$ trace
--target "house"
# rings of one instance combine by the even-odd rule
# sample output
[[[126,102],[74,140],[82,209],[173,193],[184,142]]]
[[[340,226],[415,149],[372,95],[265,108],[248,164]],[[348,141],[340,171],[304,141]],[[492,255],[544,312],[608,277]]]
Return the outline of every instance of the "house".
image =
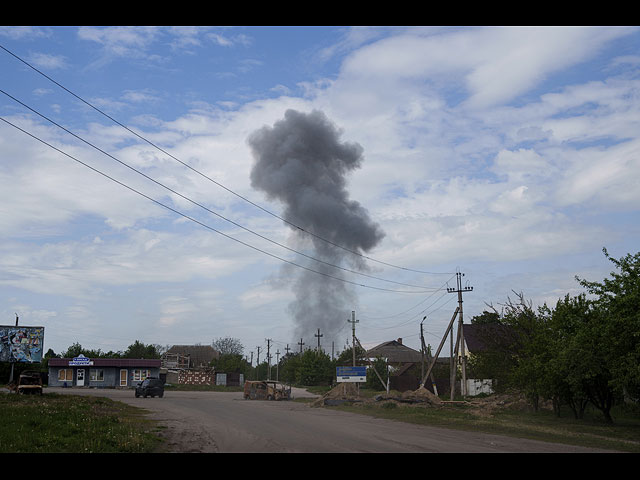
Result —
[[[483,323],[473,324],[463,324],[463,331],[465,342],[465,349],[466,357],[468,358],[478,353],[497,348],[504,348],[515,341],[512,330],[508,326],[497,323]],[[493,393],[494,379],[489,379],[469,378],[473,376],[473,372],[467,372],[467,394],[471,396],[477,395],[481,393]]]
[[[366,352],[366,357],[371,359],[380,358],[385,358],[391,368],[390,383],[390,388],[399,391],[416,390],[420,382],[419,375],[420,371],[416,376],[416,371],[411,368],[416,366],[420,367],[422,360],[422,353],[407,346],[402,344],[402,338],[397,338],[399,339],[386,342],[374,347]]]
[[[167,369],[167,383],[185,384],[216,385],[216,380],[215,373],[210,365],[213,360],[219,358],[220,353],[210,346],[206,345],[174,345],[161,356],[162,364],[163,368]]]
[[[173,345],[162,357],[166,368],[183,369],[195,369],[208,368],[213,360],[219,358],[220,354],[213,347],[206,345]]]
[[[74,358],[51,358],[48,362],[48,386],[53,387],[84,387],[107,388],[132,388],[147,377],[154,377],[161,378],[160,372],[161,364],[160,359],[132,359],[110,358],[89,358],[81,355]]]

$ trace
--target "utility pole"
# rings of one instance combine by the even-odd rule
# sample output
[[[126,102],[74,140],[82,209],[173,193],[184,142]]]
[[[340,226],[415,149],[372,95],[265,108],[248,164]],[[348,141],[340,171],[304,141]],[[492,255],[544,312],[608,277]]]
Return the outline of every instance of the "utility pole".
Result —
[[[458,353],[458,344],[459,344],[462,369],[461,395],[465,397],[467,393],[466,376],[466,357],[464,336],[463,329],[463,307],[462,292],[471,292],[474,287],[466,287],[462,288],[462,278],[464,274],[460,272],[456,272],[457,282],[457,288],[447,288],[447,293],[457,293],[459,306],[458,309],[458,315],[459,319],[458,324],[458,335],[456,349],[456,356]],[[453,330],[451,331],[452,336],[451,340],[453,344]],[[454,389],[452,386],[452,401]]]
[[[298,344],[300,347],[300,352],[302,355],[303,349],[303,347],[305,344],[303,341],[302,337],[300,340],[300,342],[298,342]]]
[[[318,338],[318,340],[317,351],[320,352],[320,338],[323,337],[323,334],[320,334],[320,330],[318,327],[318,333],[314,335],[314,336]]]
[[[257,357],[256,374],[256,380],[259,380],[258,375],[258,373],[260,362],[259,363],[260,351],[261,347],[259,346],[257,346]]]
[[[276,381],[279,381],[279,357],[280,353],[278,349],[276,352],[277,365],[276,363]]]
[[[429,361],[432,358],[425,344],[423,330],[423,322],[428,318],[424,315],[423,320],[420,324],[421,351],[422,357],[422,361],[421,378],[425,377],[424,376],[424,369],[425,355]],[[433,392],[436,396],[438,395],[437,388],[433,375],[433,373],[430,373],[430,376],[432,384]]]
[[[267,342],[267,359],[268,363],[267,380],[270,380],[271,366],[270,362],[271,358],[270,351],[270,345],[271,339],[265,339]]]
[[[353,348],[352,350],[353,364],[354,368],[356,365],[356,356],[355,325],[357,323],[359,323],[359,320],[356,320],[355,315],[355,311],[352,311],[351,320],[346,320],[350,323],[352,323],[352,338]]]
[[[434,356],[431,361],[430,365],[426,373],[422,378],[420,385],[420,387],[424,387],[425,382],[428,375],[430,375],[435,364],[443,347],[447,337],[450,331],[453,332],[453,324],[457,315],[458,315],[459,307],[457,307],[445,332],[443,336],[439,346]]]

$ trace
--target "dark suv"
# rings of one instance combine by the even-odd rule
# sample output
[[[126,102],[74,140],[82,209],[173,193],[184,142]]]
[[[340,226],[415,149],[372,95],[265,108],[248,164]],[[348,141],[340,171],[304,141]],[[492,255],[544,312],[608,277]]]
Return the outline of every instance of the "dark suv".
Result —
[[[156,397],[154,396],[163,397],[164,391],[164,384],[162,380],[158,378],[152,377],[147,377],[144,381],[139,383],[135,390],[135,398],[142,396],[146,398],[147,396]]]

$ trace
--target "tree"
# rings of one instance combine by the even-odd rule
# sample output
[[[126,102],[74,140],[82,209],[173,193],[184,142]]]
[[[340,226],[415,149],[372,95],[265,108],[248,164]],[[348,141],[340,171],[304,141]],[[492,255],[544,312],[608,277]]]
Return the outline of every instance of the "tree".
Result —
[[[137,340],[129,346],[122,356],[125,358],[152,359],[160,359],[159,347],[152,344],[147,345]]]
[[[310,386],[313,385],[330,385],[335,374],[335,363],[331,361],[329,355],[324,352],[313,349],[310,349],[303,352],[300,356],[300,365],[297,374],[296,380],[298,384]]]
[[[602,323],[598,332],[602,339],[608,368],[611,374],[611,386],[619,394],[623,393],[640,400],[640,252],[633,255],[629,254],[619,259],[612,258],[604,247],[603,252],[606,258],[612,262],[617,270],[610,273],[611,278],[606,278],[601,282],[593,282],[575,277],[588,292],[596,297],[594,304],[603,312]]]
[[[566,294],[565,299],[559,299],[553,311],[548,310],[548,330],[546,352],[548,358],[546,363],[543,367],[543,392],[546,397],[552,400],[555,412],[559,415],[561,405],[568,405],[577,419],[583,418],[585,409],[589,401],[588,384],[590,379],[587,367],[593,358],[593,352],[585,351],[580,341],[579,332],[589,320],[591,313],[591,306],[584,295],[573,298]]]
[[[251,371],[251,367],[244,357],[240,354],[228,353],[219,356],[219,358],[213,360],[211,364],[216,370],[216,371],[228,373],[242,373],[246,378]]]
[[[244,348],[242,344],[239,339],[230,337],[221,337],[216,339],[212,340],[212,347],[222,355],[232,354],[233,355],[242,355]]]

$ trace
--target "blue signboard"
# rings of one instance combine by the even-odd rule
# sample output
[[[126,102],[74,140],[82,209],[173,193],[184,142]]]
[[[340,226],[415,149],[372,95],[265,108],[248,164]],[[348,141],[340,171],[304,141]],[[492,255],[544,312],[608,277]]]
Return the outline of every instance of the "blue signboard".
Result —
[[[93,365],[93,361],[92,361],[87,357],[81,354],[79,355],[81,356],[75,357],[72,360],[68,362],[69,366],[84,366]]]
[[[336,378],[338,382],[366,382],[366,366],[344,366],[340,367],[336,367]]]

